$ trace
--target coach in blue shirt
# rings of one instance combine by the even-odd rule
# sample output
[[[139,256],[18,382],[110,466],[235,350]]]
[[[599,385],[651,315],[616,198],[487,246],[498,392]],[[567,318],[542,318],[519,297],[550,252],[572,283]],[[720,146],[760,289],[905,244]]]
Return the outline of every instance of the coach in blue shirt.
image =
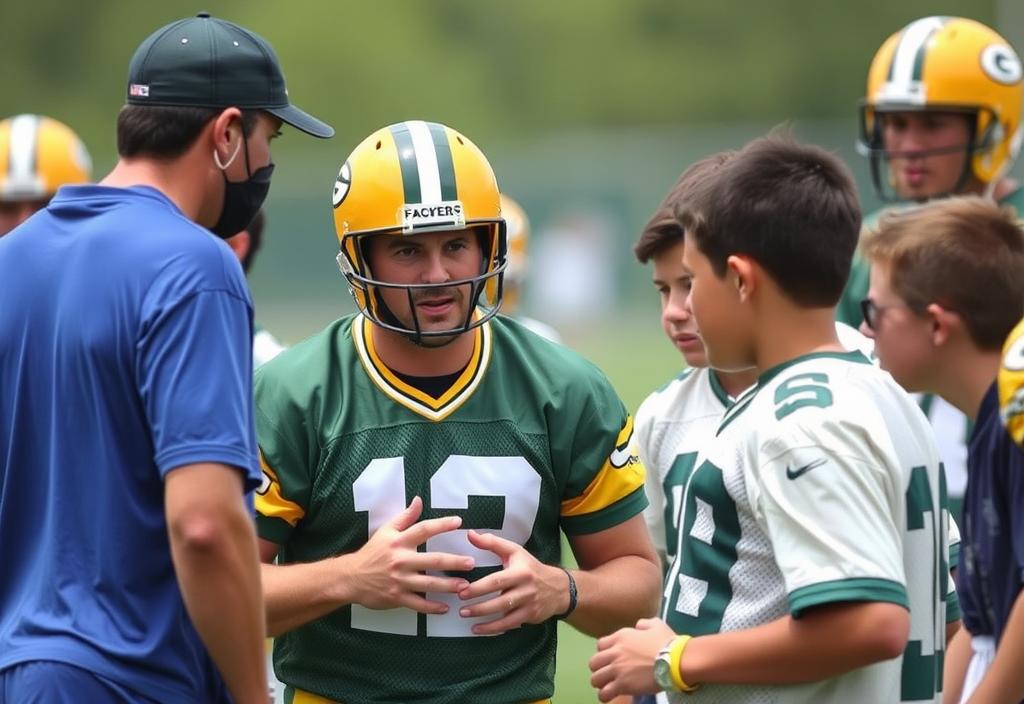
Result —
[[[0,556],[0,702],[250,702],[266,701],[263,646],[264,622],[250,492],[260,479],[252,416],[252,306],[239,263],[220,239],[246,227],[267,194],[272,168],[269,142],[284,122],[319,138],[332,136],[332,128],[290,105],[275,54],[262,38],[236,25],[203,14],[164,26],[141,44],[130,63],[126,104],[117,121],[119,164],[98,186],[63,187],[47,208],[0,240]]]

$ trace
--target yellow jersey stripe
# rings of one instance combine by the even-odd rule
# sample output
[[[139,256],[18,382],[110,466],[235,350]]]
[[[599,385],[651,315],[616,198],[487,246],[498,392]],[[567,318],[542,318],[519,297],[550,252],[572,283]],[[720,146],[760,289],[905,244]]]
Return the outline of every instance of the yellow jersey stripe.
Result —
[[[474,346],[470,361],[465,370],[447,391],[439,397],[435,398],[406,383],[396,376],[381,360],[374,346],[372,332],[373,323],[361,314],[353,320],[352,336],[361,361],[372,382],[394,401],[431,420],[440,421],[459,408],[475,391],[489,363],[491,348],[491,330],[488,322],[473,330]]]
[[[561,516],[577,516],[595,512],[605,508],[626,497],[644,484],[645,470],[638,456],[633,440],[633,421],[631,415],[626,421],[616,441],[616,446],[596,476],[580,496],[561,501]]]
[[[624,426],[617,437],[615,447],[619,450],[625,450],[629,445],[633,432],[633,416],[628,416]]]

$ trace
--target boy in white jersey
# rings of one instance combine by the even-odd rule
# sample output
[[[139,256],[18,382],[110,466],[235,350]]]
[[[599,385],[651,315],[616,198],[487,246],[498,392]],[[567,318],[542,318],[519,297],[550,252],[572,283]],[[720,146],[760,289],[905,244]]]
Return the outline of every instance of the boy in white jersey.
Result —
[[[623,693],[690,691],[695,702],[939,702],[948,586],[945,496],[938,456],[926,420],[906,393],[858,352],[843,352],[833,324],[833,310],[848,273],[861,222],[850,173],[833,156],[780,135],[754,140],[729,161],[679,215],[687,236],[683,261],[692,278],[691,304],[711,366],[728,370],[763,369],[756,385],[740,396],[722,420],[715,441],[702,450],[683,493],[678,548],[670,573],[663,620],[649,619],[600,640],[590,668],[602,702]]]
[[[634,254],[641,264],[653,263],[652,281],[660,296],[662,326],[666,335],[681,353],[688,368],[646,398],[635,415],[635,429],[639,453],[647,470],[645,488],[649,501],[645,516],[653,541],[666,567],[671,563],[675,553],[680,501],[687,478],[694,467],[698,450],[714,435],[723,414],[736,396],[756,382],[758,373],[753,369],[731,372],[710,369],[692,314],[686,302],[690,289],[690,276],[682,267],[683,230],[675,215],[677,209],[685,205],[688,195],[703,184],[735,152],[723,151],[708,156],[687,168],[645,226],[634,248]],[[848,350],[859,350],[873,357],[872,341],[846,324],[836,322],[840,343]]]
[[[723,372],[708,369],[703,345],[686,301],[690,291],[690,275],[682,268],[683,230],[675,216],[676,208],[685,204],[689,195],[700,188],[735,152],[725,151],[710,155],[686,169],[644,228],[633,250],[640,264],[653,263],[652,280],[660,295],[662,327],[666,335],[680,352],[688,368],[667,384],[647,397],[635,415],[635,428],[638,450],[648,470],[645,486],[649,502],[645,517],[654,543],[667,568],[675,554],[680,501],[686,480],[694,467],[698,449],[712,437],[730,400],[756,381],[757,371]]]

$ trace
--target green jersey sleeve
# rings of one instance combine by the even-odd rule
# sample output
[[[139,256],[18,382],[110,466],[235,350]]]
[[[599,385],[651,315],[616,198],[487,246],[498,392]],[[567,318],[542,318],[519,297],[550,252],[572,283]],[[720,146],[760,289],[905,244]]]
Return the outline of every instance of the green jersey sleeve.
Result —
[[[569,535],[592,533],[610,528],[642,512],[648,503],[644,492],[645,470],[637,452],[632,419],[608,382],[601,376],[590,385],[590,393],[576,422],[567,460],[568,470],[561,506],[561,522],[563,530]]]
[[[311,468],[317,466],[318,447],[313,432],[316,425],[309,417],[311,398],[302,399],[285,381],[292,376],[289,370],[289,355],[282,354],[258,370],[255,381],[255,416],[263,480],[255,499],[257,531],[260,537],[278,544],[286,543],[291,532],[303,518],[310,503]]]

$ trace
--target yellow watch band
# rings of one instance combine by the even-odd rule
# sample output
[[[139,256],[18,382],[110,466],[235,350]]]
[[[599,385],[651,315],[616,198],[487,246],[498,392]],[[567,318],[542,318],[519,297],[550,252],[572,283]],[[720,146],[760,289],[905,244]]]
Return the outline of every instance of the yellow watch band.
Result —
[[[692,638],[690,635],[681,635],[674,640],[671,646],[669,653],[670,674],[675,685],[684,693],[690,693],[696,691],[700,686],[699,684],[693,685],[688,685],[682,678],[680,670],[681,659],[686,646]]]

